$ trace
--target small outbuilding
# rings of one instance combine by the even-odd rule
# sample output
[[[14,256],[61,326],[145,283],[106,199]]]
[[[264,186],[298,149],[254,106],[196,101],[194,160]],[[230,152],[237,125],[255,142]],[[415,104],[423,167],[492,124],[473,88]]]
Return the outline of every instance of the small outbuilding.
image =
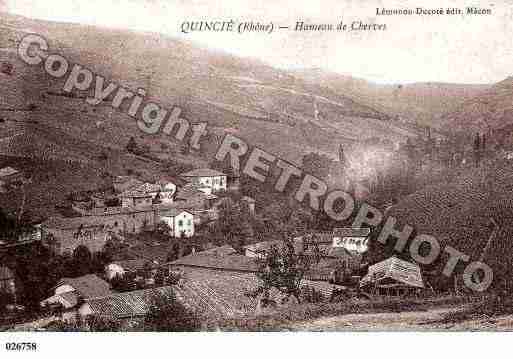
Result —
[[[400,296],[406,295],[417,292],[419,289],[423,289],[424,285],[420,267],[416,264],[400,259],[394,256],[383,261],[375,264],[369,267],[368,273],[360,282],[360,288],[365,291],[371,294],[381,295]]]

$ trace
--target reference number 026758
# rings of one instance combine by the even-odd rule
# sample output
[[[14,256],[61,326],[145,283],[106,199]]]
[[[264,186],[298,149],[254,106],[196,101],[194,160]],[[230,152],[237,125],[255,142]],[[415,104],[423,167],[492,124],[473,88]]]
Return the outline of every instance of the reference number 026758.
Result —
[[[37,349],[37,343],[31,342],[18,342],[20,343],[12,342],[7,342],[5,345],[5,349],[8,351],[36,351]]]

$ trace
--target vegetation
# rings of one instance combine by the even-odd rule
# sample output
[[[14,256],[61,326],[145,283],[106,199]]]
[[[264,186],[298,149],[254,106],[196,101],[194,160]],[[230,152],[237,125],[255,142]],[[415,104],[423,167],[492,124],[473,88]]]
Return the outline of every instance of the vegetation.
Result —
[[[219,218],[209,229],[208,235],[215,244],[218,245],[228,244],[235,248],[240,250],[247,242],[252,233],[252,229],[248,217],[242,211],[239,204],[227,198],[219,208]]]
[[[258,260],[258,265],[259,269],[257,275],[261,282],[260,286],[256,289],[256,294],[262,293],[265,301],[269,301],[271,288],[275,288],[289,297],[292,296],[296,298],[298,302],[301,302],[301,292],[302,282],[306,273],[311,269],[314,264],[318,264],[321,258],[321,253],[318,247],[314,249],[311,253],[305,253],[303,249],[299,249],[295,248],[293,240],[289,233],[282,231],[281,240],[284,245],[272,245]]]
[[[177,299],[175,294],[173,292],[169,295],[156,292],[152,298],[149,310],[144,322],[143,329],[149,331],[172,331],[187,332],[196,331],[201,328],[201,320],[197,313],[185,306]]]
[[[4,241],[8,243],[14,243],[18,241],[21,237],[34,233],[36,229],[34,227],[27,219],[27,216],[19,217],[8,215],[0,208],[0,241]]]

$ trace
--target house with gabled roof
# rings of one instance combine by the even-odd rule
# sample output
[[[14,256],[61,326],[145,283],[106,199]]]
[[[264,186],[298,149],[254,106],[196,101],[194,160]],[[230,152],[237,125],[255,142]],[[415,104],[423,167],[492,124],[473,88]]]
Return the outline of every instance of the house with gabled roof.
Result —
[[[146,182],[131,188],[121,193],[119,197],[121,198],[122,207],[132,207],[149,206],[155,203],[161,203],[166,204],[173,203],[176,190],[176,185],[171,182],[162,182],[150,183]]]
[[[211,190],[211,193],[227,190],[227,175],[224,173],[213,169],[207,168],[201,168],[197,169],[183,173],[180,176],[189,182],[193,183],[201,187],[206,188]]]
[[[368,274],[359,282],[361,288],[374,294],[393,295],[402,295],[412,291],[425,288],[420,267],[417,264],[406,261],[393,256],[385,260],[370,266],[368,270]]]
[[[90,274],[79,277],[73,278],[62,278],[53,289],[53,295],[39,303],[42,307],[51,306],[59,306],[64,309],[67,317],[73,317],[74,311],[81,302],[88,299],[102,297],[113,294],[110,288],[110,284],[93,274]]]
[[[166,209],[161,209],[159,215],[159,220],[165,223],[169,226],[170,230],[170,235],[177,238],[187,237],[191,237],[194,235],[195,231],[194,215],[189,211],[178,208],[170,208]]]

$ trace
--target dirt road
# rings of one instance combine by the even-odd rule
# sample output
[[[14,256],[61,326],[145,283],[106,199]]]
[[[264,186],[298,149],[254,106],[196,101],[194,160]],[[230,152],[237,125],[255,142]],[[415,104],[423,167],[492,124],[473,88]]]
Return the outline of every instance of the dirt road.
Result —
[[[447,320],[447,315],[460,311],[463,307],[447,307],[420,311],[389,313],[355,314],[350,314],[332,317],[327,317],[305,322],[300,322],[288,327],[294,331],[443,331],[447,330],[452,331],[492,331],[496,330],[505,331],[509,331],[513,330],[513,315],[501,316],[491,318],[485,315],[475,315],[468,319],[457,321],[453,321]]]

